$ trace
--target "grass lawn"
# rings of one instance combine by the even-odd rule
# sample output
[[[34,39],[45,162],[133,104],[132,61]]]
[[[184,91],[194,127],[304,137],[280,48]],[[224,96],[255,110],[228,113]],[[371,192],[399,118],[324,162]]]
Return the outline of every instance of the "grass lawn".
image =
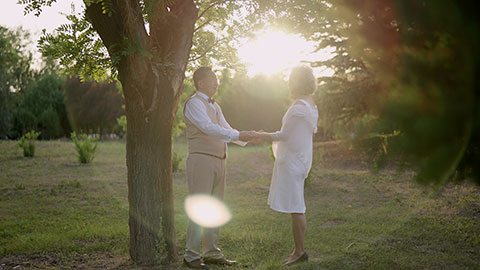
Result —
[[[320,146],[312,174],[306,185],[307,223],[306,247],[310,257],[310,261],[287,269],[480,269],[480,189],[472,184],[449,185],[439,190],[416,184],[411,180],[414,174],[391,169],[373,173],[367,169],[364,162],[343,162],[352,157],[342,152],[330,152]],[[24,158],[13,141],[0,141],[0,269],[133,269],[128,254],[128,210],[125,156],[125,144],[121,142],[99,142],[97,155],[92,164],[80,165],[76,159],[73,143],[65,141],[50,141],[38,142],[35,158]],[[229,150],[226,202],[234,218],[220,230],[220,244],[226,256],[240,261],[240,265],[229,269],[282,269],[281,262],[292,250],[293,244],[290,226],[290,216],[272,211],[266,204],[273,163],[267,146],[248,146],[244,148],[231,146]],[[187,193],[184,162],[174,179],[176,231],[179,251],[183,253],[187,220],[183,206],[183,201]],[[176,149],[181,155],[186,156],[186,144],[177,144]],[[184,269],[180,261],[170,269]],[[226,269],[212,266],[211,269]]]

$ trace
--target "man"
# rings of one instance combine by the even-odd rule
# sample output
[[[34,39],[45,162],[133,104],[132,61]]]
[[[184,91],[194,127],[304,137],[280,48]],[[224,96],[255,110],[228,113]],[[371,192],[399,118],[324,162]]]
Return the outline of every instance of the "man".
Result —
[[[184,111],[188,148],[189,152],[186,163],[188,188],[190,195],[199,193],[208,194],[217,198],[223,200],[225,184],[226,168],[227,143],[239,140],[246,141],[252,139],[252,133],[247,131],[240,132],[232,128],[225,119],[220,107],[211,97],[217,92],[218,82],[217,77],[210,67],[201,67],[194,72],[193,76],[196,92],[185,102]],[[190,268],[208,269],[205,264],[229,265],[236,265],[236,261],[226,259],[218,247],[218,236],[219,228],[202,228],[189,219],[186,240],[186,250],[184,256],[184,264]],[[203,249],[203,263],[202,260],[202,237],[204,242]]]

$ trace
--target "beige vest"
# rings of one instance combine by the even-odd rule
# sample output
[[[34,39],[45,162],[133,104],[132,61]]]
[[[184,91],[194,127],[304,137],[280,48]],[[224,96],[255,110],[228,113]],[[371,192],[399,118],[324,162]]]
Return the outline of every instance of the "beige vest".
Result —
[[[188,144],[189,154],[196,153],[204,154],[214,156],[222,159],[226,159],[227,146],[225,142],[220,139],[210,136],[202,132],[201,130],[185,117],[184,118],[186,126],[186,135]],[[197,99],[203,102],[205,105],[207,113],[213,123],[220,125],[220,118],[218,114],[208,103],[208,101],[194,94],[190,98],[186,100],[184,107],[184,112],[187,103],[192,99]],[[216,103],[215,106],[219,106]]]

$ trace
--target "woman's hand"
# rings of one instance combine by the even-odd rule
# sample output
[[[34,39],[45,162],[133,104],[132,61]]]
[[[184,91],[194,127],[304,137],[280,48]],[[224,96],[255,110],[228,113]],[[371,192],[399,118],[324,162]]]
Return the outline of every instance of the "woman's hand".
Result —
[[[267,133],[262,130],[258,131],[252,131],[252,136],[254,137],[252,141],[251,142],[255,144],[262,143],[260,142],[267,141],[271,141],[271,136]]]

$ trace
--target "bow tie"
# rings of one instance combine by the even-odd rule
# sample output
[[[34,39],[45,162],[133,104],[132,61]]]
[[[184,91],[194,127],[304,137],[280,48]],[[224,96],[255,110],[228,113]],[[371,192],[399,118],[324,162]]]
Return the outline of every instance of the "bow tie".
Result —
[[[214,99],[210,97],[208,100],[208,102],[214,104],[215,102],[215,100]]]

